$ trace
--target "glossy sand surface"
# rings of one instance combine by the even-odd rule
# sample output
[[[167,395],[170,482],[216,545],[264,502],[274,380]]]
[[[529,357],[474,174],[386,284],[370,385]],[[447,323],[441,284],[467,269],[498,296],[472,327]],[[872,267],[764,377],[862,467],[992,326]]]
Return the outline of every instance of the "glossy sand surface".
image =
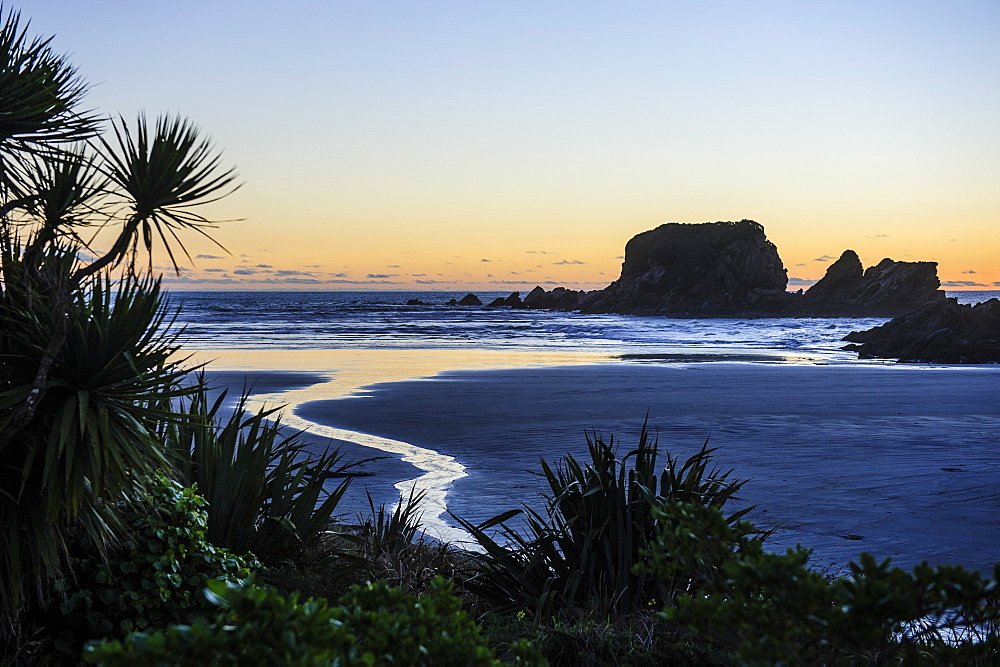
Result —
[[[415,449],[369,467],[378,475],[363,479],[351,493],[363,499],[366,484],[378,499],[389,500],[419,477],[434,490],[434,502],[470,519],[480,520],[523,502],[537,502],[539,482],[533,475],[540,455],[551,461],[566,453],[585,454],[585,430],[616,436],[624,449],[635,442],[644,417],[659,434],[661,448],[686,458],[708,438],[720,466],[750,480],[742,496],[756,506],[755,522],[779,528],[771,542],[775,549],[800,543],[815,548],[814,563],[838,568],[865,550],[907,566],[925,559],[985,568],[1000,558],[1000,490],[1000,367],[944,368],[885,365],[799,365],[732,363],[630,363],[577,359],[567,366],[552,358],[512,368],[500,358],[480,360],[418,380],[409,379],[447,359],[408,370],[381,357],[398,372],[361,392],[344,378],[352,372],[325,367],[319,374],[260,372],[250,373],[268,399],[292,404],[295,425],[325,437],[365,442],[391,441]],[[217,382],[240,386],[246,372],[217,373]],[[445,537],[455,538],[446,514],[430,520]],[[372,455],[372,447],[349,446],[349,456]],[[487,371],[491,363],[508,367]]]

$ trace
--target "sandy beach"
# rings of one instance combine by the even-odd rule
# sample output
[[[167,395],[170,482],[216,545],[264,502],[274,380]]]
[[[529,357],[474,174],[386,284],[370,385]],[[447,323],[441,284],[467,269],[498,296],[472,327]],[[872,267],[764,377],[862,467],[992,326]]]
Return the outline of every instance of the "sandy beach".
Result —
[[[375,476],[359,479],[345,508],[361,509],[366,486],[378,501],[390,501],[413,480],[439,464],[451,471],[439,500],[459,516],[479,521],[523,502],[538,502],[538,457],[552,461],[565,454],[585,455],[587,430],[614,437],[625,452],[636,440],[644,418],[658,435],[661,449],[686,458],[708,440],[721,467],[749,480],[741,496],[757,508],[751,516],[758,524],[778,528],[769,542],[774,550],[801,543],[814,549],[813,563],[837,571],[864,550],[908,567],[922,560],[987,568],[1000,558],[1000,486],[1000,367],[961,368],[875,364],[815,365],[719,362],[701,363],[640,363],[581,358],[510,359],[411,355],[411,361],[354,353],[354,359],[281,356],[266,363],[219,358],[210,368],[213,383],[238,388],[250,381],[258,397],[291,405],[285,420],[316,435],[317,446],[342,443],[347,457],[360,458],[379,454],[358,434],[415,448],[368,466]],[[422,451],[437,457],[420,470]],[[366,365],[375,384],[362,385]],[[374,357],[387,362],[372,368]]]

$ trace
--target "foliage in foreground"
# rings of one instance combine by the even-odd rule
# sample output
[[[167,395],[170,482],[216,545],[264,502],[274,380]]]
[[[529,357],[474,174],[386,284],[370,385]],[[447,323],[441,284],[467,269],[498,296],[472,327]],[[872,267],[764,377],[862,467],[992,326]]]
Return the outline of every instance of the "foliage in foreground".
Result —
[[[123,642],[107,641],[87,647],[85,661],[105,665],[131,665],[145,662],[166,665],[248,665],[271,664],[294,665],[363,665],[386,664],[417,665],[489,665],[497,663],[480,638],[478,627],[462,609],[448,582],[438,578],[429,593],[419,599],[381,583],[354,586],[334,607],[321,598],[300,601],[296,593],[286,599],[271,589],[254,587],[238,588],[218,582],[210,582],[211,600],[221,608],[213,618],[147,635],[134,635]]]
[[[671,579],[696,569],[706,557],[717,564],[698,590],[677,597],[674,605],[664,611],[665,618],[721,642],[735,643],[739,658],[750,663],[824,664],[886,663],[986,664],[1000,652],[999,565],[995,567],[992,580],[957,566],[918,565],[910,572],[891,567],[888,559],[880,563],[867,553],[850,566],[850,575],[832,580],[807,567],[810,551],[792,548],[783,554],[766,553],[759,541],[746,539],[747,530],[729,525],[717,510],[671,502],[658,512],[665,518],[670,514],[675,520],[663,522],[643,569],[660,579]]]
[[[664,601],[698,583],[694,577],[654,578],[635,568],[650,547],[663,518],[656,510],[666,501],[682,501],[719,509],[734,496],[745,482],[730,479],[731,472],[710,467],[712,451],[706,445],[682,464],[669,454],[663,471],[657,469],[658,445],[644,426],[637,447],[618,460],[613,438],[607,444],[599,437],[587,437],[591,461],[584,466],[568,455],[554,468],[543,460],[541,465],[548,487],[546,516],[528,508],[505,512],[477,526],[456,517],[485,551],[477,557],[480,573],[462,584],[502,612],[523,610],[539,618],[551,612],[574,608],[594,608],[599,612],[617,615],[645,609],[651,600]],[[505,523],[523,512],[527,535]],[[750,507],[731,514],[726,523],[737,524]],[[501,528],[499,539],[486,532],[498,524]]]
[[[350,483],[349,469],[363,462],[343,464],[339,449],[314,455],[297,433],[284,434],[280,419],[275,417],[278,408],[262,408],[255,413],[247,413],[247,393],[241,396],[235,409],[226,421],[218,422],[218,416],[226,397],[225,391],[210,403],[202,379],[197,385],[183,419],[171,423],[164,436],[168,446],[176,454],[177,466],[185,484],[196,485],[208,502],[208,539],[213,543],[240,553],[251,552],[266,564],[273,565],[313,547],[324,529],[333,521],[337,506]],[[330,492],[325,487],[334,477],[341,481]]]
[[[163,448],[154,437],[154,423],[173,418],[157,406],[184,393],[177,362],[168,359],[175,342],[160,326],[165,323],[156,281],[136,276],[140,259],[151,259],[154,241],[159,242],[173,261],[181,230],[201,231],[210,223],[193,208],[231,192],[234,172],[220,168],[220,157],[192,124],[181,118],[162,117],[150,125],[142,114],[133,126],[123,120],[111,121],[111,136],[102,136],[96,116],[79,108],[88,87],[70,63],[51,49],[50,40],[30,37],[17,12],[0,8],[0,228],[0,461],[0,641],[12,638],[24,610],[45,598],[50,579],[65,571],[69,529],[82,529],[99,551],[112,547],[121,528],[117,500],[134,495],[143,476],[164,465]],[[101,230],[105,242],[91,246],[82,239]]]
[[[55,651],[70,659],[78,658],[85,641],[105,637],[124,637],[132,632],[166,628],[171,624],[187,622],[211,609],[201,592],[208,581],[214,579],[237,583],[247,578],[260,565],[251,557],[237,556],[206,541],[206,503],[196,492],[162,475],[156,475],[139,501],[123,508],[129,531],[126,540],[103,558],[85,533],[76,534],[70,543],[71,575],[56,582],[60,598],[51,602],[39,621],[46,634],[43,651]]]

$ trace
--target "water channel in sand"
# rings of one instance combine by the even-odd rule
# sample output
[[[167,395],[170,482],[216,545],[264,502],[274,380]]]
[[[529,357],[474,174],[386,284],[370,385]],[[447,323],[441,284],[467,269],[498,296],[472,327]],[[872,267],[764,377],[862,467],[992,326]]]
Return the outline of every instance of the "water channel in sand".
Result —
[[[420,476],[394,484],[401,495],[406,496],[414,489],[425,494],[421,505],[423,529],[432,537],[451,542],[467,542],[472,539],[466,532],[449,524],[444,517],[447,511],[446,496],[453,482],[465,476],[465,466],[452,457],[427,448],[358,431],[338,428],[303,419],[294,413],[298,407],[311,401],[366,396],[366,387],[387,382],[411,381],[434,376],[444,371],[525,368],[596,363],[610,360],[606,353],[437,350],[322,350],[238,351],[215,350],[195,353],[191,360],[197,363],[208,362],[211,371],[242,371],[248,373],[275,371],[307,372],[322,376],[324,380],[305,387],[291,388],[270,393],[253,393],[246,408],[253,413],[266,406],[287,405],[281,416],[282,425],[320,437],[350,442],[398,457],[423,472]]]

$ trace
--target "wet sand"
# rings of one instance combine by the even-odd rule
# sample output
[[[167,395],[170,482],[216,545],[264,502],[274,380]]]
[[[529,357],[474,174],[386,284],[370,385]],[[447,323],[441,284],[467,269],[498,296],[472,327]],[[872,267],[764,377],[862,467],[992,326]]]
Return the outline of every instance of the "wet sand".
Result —
[[[686,458],[708,439],[720,466],[750,480],[741,496],[758,507],[751,516],[758,524],[778,528],[770,543],[776,549],[800,543],[815,549],[813,563],[836,570],[865,550],[908,567],[922,560],[986,568],[1000,557],[1000,368],[903,367],[889,364],[821,365],[607,362],[494,370],[450,370],[425,379],[384,382],[348,393],[333,381],[282,394],[317,379],[317,374],[258,372],[212,372],[217,383],[240,387],[247,376],[274,401],[286,396],[301,423],[331,428],[348,439],[354,430],[449,457],[462,468],[441,498],[450,511],[476,521],[526,502],[538,502],[538,457],[552,461],[565,454],[586,455],[586,430],[617,438],[624,450],[635,442],[645,416],[664,450]],[[363,485],[373,490],[377,501],[390,500],[422,471],[396,459],[369,466],[378,475],[362,479],[351,493],[365,503]],[[345,444],[345,454],[357,458],[373,455],[371,448]]]

